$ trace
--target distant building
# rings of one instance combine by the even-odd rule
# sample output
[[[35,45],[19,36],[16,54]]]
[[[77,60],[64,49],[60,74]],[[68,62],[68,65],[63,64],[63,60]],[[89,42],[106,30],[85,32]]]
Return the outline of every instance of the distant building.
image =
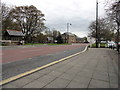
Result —
[[[77,39],[76,37],[77,43],[84,43],[84,38],[77,37]]]
[[[3,43],[12,44],[18,44],[23,43],[23,39],[25,35],[25,34],[22,33],[22,31],[14,30],[5,30],[3,35],[2,38],[1,42]]]
[[[47,39],[47,43],[53,43],[53,37],[49,37],[48,35]]]
[[[64,33],[62,34],[63,42],[64,43],[68,43],[66,42],[71,43],[76,43],[77,42],[76,38],[78,37],[74,34],[70,33]]]

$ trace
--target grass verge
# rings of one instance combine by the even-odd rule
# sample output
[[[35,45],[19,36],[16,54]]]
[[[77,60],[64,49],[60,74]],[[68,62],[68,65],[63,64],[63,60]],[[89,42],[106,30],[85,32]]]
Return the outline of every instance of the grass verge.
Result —
[[[105,48],[107,45],[108,44],[100,43],[98,46],[101,48]],[[92,48],[96,48],[96,44],[95,43],[91,45]]]
[[[41,43],[27,43],[23,45],[72,45],[70,44],[64,43],[60,44],[48,43],[47,44]]]

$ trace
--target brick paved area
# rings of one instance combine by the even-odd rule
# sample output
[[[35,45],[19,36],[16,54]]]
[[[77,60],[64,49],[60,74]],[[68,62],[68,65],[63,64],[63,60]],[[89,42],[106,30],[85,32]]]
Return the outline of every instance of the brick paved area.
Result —
[[[1,61],[0,59],[0,64],[2,60],[2,64],[3,63],[5,63],[17,61],[25,59],[30,58],[37,56],[43,56],[48,54],[52,54],[58,52],[63,52],[63,51],[76,49],[83,46],[84,46],[85,48],[86,44],[79,44],[77,45],[60,45],[46,46],[47,45],[36,47],[27,47],[27,46],[24,48],[14,48],[14,47],[10,49],[8,48],[9,49],[4,49],[3,47],[2,53],[1,51],[0,55],[2,55],[2,59]]]

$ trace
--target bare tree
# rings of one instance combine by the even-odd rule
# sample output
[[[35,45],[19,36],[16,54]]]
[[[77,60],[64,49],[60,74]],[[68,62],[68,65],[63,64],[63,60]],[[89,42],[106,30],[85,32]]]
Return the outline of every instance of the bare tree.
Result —
[[[117,1],[116,1],[113,3],[112,4],[107,11],[107,14],[109,18],[114,22],[112,23],[115,23],[117,27],[117,35],[116,39],[117,45],[117,50],[119,53],[119,47],[118,43],[120,40],[120,35],[119,34],[120,30],[119,32],[120,28],[120,0],[119,0]]]
[[[44,14],[34,6],[32,5],[30,6],[19,6],[12,9],[9,14],[13,21],[17,22],[21,29],[25,35],[26,36],[25,39],[29,41],[33,41],[29,39],[32,39],[32,36],[36,33],[40,32],[44,29],[42,29],[44,26],[44,20],[46,20],[42,17],[44,17]]]
[[[98,41],[100,42],[102,40],[112,40],[110,39],[114,38],[114,28],[111,26],[113,26],[111,22],[109,21],[107,20],[109,19],[103,18],[99,19],[98,20]],[[89,35],[95,38],[96,38],[96,21],[93,21],[90,25],[89,27],[90,31]]]
[[[1,10],[2,20],[7,20],[5,19],[9,17],[10,7],[8,7],[5,3],[1,3]]]

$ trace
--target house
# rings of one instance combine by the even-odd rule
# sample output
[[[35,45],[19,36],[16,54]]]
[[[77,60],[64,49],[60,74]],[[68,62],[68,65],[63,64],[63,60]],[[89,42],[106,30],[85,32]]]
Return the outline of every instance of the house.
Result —
[[[13,30],[4,30],[4,31],[1,42],[6,44],[8,45],[19,44],[23,42],[20,42],[24,40],[25,33],[24,35],[22,32],[23,31]]]
[[[96,41],[97,40],[93,37],[87,37],[87,41],[91,44],[94,44]]]
[[[76,43],[77,41],[76,40],[77,36],[75,34],[69,33],[64,33],[62,34],[63,42],[64,43]]]
[[[53,37],[48,36],[47,39],[47,43],[53,43]]]
[[[76,39],[77,43],[84,43],[84,38],[77,37]]]

